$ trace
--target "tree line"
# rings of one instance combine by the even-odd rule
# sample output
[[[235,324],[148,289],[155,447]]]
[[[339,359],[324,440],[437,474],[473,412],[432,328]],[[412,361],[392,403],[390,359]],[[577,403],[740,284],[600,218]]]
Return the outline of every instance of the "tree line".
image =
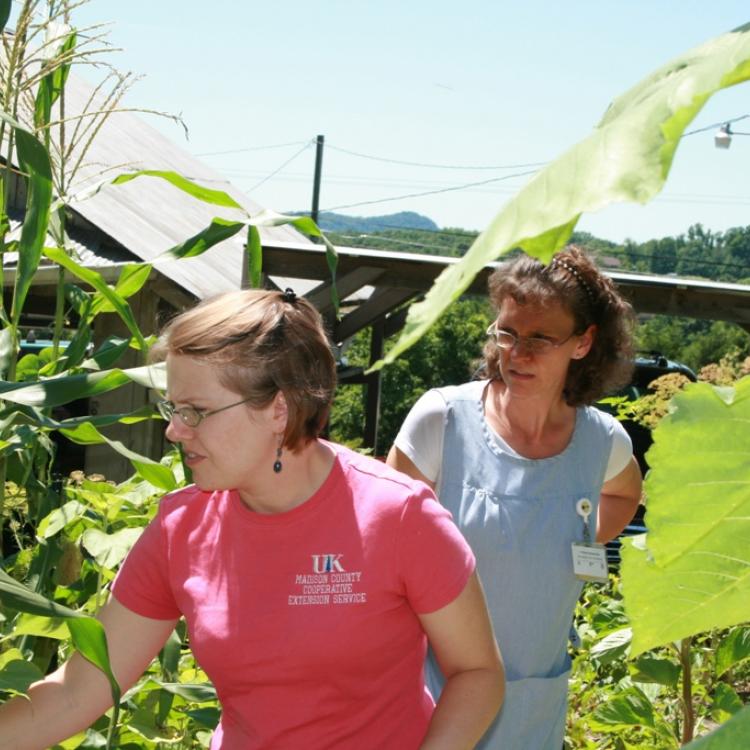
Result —
[[[462,382],[470,378],[478,363],[485,337],[485,331],[493,315],[488,299],[467,296],[454,305],[416,345],[383,371],[380,419],[376,455],[383,455],[387,452],[407,412],[420,395],[429,388]],[[712,232],[697,224],[688,229],[687,234],[639,243],[631,240],[618,244],[581,232],[574,233],[572,240],[586,248],[604,269],[704,278],[735,283],[750,283],[750,226],[729,229],[725,232]],[[638,352],[645,355],[656,353],[688,366],[696,372],[728,355],[741,359],[750,356],[750,334],[733,323],[657,315],[640,316],[635,338]],[[477,233],[456,229],[428,232],[410,228],[355,235],[333,233],[329,235],[335,244],[397,252],[412,252],[460,257],[471,245]],[[332,439],[360,446],[365,411],[363,386],[352,385],[339,387],[331,417]],[[366,367],[369,363],[369,329],[352,338],[343,354],[348,364]]]

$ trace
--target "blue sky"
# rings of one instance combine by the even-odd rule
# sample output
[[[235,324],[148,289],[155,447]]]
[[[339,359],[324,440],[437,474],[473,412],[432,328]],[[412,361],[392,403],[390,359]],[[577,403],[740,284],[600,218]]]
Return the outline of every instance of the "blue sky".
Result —
[[[552,160],[591,131],[610,101],[657,67],[694,46],[750,20],[747,1],[633,0],[628,2],[531,0],[511,3],[501,0],[402,0],[245,3],[227,0],[204,3],[172,0],[94,0],[73,17],[78,24],[112,20],[111,42],[125,50],[112,58],[120,68],[144,75],[130,93],[127,104],[182,114],[191,134],[188,142],[176,125],[151,116],[148,121],[223,173],[263,205],[282,211],[310,208],[315,148],[310,144],[318,133],[326,136],[320,209],[366,204],[338,210],[357,216],[411,210],[427,215],[441,226],[482,229],[529,177],[516,177],[473,188],[414,198],[390,199],[525,172],[534,167],[515,167]],[[648,206],[615,206],[582,218],[579,228],[618,242],[681,234],[697,221],[715,232],[750,223],[750,136],[737,136],[727,151],[714,149],[712,131],[683,138],[664,192]],[[715,95],[690,127],[697,128],[750,114],[750,83]],[[444,169],[410,166],[354,156],[338,149],[394,161],[507,169]],[[750,133],[750,118],[734,127]]]

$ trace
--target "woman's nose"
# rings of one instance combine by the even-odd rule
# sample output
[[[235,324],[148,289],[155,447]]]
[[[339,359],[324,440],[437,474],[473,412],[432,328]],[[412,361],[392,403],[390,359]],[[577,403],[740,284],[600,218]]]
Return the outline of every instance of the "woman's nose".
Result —
[[[515,341],[513,346],[510,351],[512,356],[515,358],[523,358],[525,359],[533,356],[533,352],[526,339],[524,338],[520,338]]]
[[[173,414],[166,428],[165,435],[169,441],[175,443],[182,442],[186,436],[190,436],[192,433],[192,428],[186,425],[179,415]]]

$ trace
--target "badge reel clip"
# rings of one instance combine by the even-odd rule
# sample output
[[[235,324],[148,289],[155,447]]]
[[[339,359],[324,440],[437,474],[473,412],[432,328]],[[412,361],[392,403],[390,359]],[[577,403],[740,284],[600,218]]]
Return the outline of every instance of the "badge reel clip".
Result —
[[[581,498],[576,505],[576,513],[583,519],[583,542],[573,542],[572,547],[574,573],[578,579],[587,581],[608,582],[608,570],[605,545],[594,542],[589,519],[593,509],[591,501],[587,498]]]

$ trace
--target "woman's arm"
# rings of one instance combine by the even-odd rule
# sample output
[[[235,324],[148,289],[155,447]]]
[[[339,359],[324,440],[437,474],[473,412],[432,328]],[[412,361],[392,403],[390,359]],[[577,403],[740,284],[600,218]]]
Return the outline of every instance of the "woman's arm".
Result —
[[[0,706],[0,750],[44,750],[88,727],[112,705],[109,682],[102,672],[76,652],[60,669],[30,687],[27,698],[17,697]],[[141,616],[126,608],[115,599],[111,598],[98,615],[106,631],[110,661],[114,674],[123,691],[137,680],[163,645],[174,628],[176,620],[157,620]]]
[[[393,468],[413,478],[421,481],[428,485],[435,492],[435,482],[431,481],[419,470],[411,459],[402,451],[394,445],[387,456],[386,463]]]
[[[630,460],[624,469],[616,476],[604,483],[601,493],[598,512],[596,541],[603,543],[615,538],[625,527],[632,520],[641,497],[642,481],[640,469],[635,458],[631,456]]]
[[[503,700],[505,683],[503,664],[493,632],[480,582],[475,571],[460,595],[451,603],[435,612],[419,616],[446,681],[420,750],[469,750],[475,746],[497,713]]]

